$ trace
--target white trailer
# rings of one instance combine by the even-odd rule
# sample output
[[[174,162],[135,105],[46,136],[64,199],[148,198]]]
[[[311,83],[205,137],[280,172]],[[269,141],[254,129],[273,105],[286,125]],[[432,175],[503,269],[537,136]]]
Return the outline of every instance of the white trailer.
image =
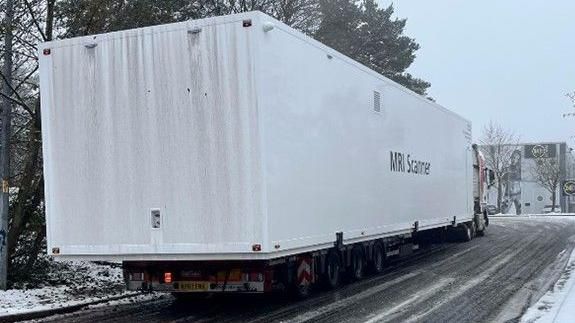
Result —
[[[340,270],[360,278],[366,264],[380,271],[386,258],[417,244],[429,233],[439,234],[449,227],[462,227],[469,237],[486,229],[482,209],[478,207],[482,172],[472,171],[480,156],[471,146],[471,124],[467,120],[262,13],[252,12],[49,42],[40,46],[40,66],[48,253],[64,259],[124,260],[129,287],[171,291],[227,291],[262,292],[278,287],[299,286],[304,293],[310,284],[322,279],[330,286],[338,285]]]

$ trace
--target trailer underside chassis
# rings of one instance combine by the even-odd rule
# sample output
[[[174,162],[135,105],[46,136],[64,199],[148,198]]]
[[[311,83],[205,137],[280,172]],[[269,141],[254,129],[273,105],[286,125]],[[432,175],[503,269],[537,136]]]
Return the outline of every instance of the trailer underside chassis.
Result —
[[[433,244],[448,241],[468,241],[478,235],[482,235],[486,227],[486,221],[483,215],[478,215],[471,221],[405,235],[346,245],[336,242],[332,248],[319,251],[265,261],[214,261],[210,262],[188,261],[124,262],[124,274],[128,290],[155,291],[177,293],[260,293],[276,291],[289,291],[303,297],[307,296],[313,288],[320,287],[331,289],[336,287],[343,281],[361,280],[367,273],[381,273],[390,259],[409,255],[415,251]]]
[[[410,235],[399,238],[380,240],[335,247],[325,250],[268,261],[214,262],[124,262],[124,274],[128,290],[153,291],[179,293],[217,293],[226,292],[249,293],[260,293],[280,290],[284,291],[288,290],[302,296],[307,295],[313,287],[321,285],[328,288],[335,288],[346,278],[350,280],[360,280],[370,268],[374,272],[379,272],[383,269],[386,259],[410,254],[419,248]]]
[[[218,283],[209,281],[178,281],[171,283],[149,282],[129,282],[128,289],[131,290],[156,291],[161,292],[184,293],[210,293],[229,292],[252,293],[261,293],[265,291],[264,282],[256,282],[240,281],[224,283],[222,282]]]

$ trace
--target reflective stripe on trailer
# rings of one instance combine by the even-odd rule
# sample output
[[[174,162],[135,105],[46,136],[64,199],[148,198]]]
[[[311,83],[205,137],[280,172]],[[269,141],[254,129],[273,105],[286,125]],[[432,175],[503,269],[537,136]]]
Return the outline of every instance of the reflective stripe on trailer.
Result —
[[[297,280],[298,285],[308,285],[312,283],[313,283],[312,268],[312,258],[308,256],[303,256],[305,257],[298,257]]]

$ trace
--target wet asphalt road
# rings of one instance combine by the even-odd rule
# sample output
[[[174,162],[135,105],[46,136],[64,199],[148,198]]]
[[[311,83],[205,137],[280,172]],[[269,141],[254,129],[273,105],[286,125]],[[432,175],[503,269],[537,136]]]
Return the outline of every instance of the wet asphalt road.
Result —
[[[492,220],[486,236],[476,238],[468,243],[451,243],[435,247],[391,265],[384,274],[369,277],[359,282],[345,285],[337,290],[326,292],[317,292],[310,298],[300,302],[276,296],[230,296],[190,302],[177,302],[170,296],[138,303],[90,308],[79,312],[43,319],[50,322],[297,322],[516,322],[525,309],[539,298],[544,291],[552,284],[563,267],[575,243],[575,219],[555,218],[501,218]]]

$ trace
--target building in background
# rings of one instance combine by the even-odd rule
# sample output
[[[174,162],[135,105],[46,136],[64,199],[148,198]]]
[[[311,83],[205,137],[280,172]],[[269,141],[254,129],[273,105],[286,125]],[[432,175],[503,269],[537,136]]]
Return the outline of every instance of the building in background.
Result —
[[[512,153],[506,174],[502,181],[502,193],[501,213],[520,214],[535,214],[550,213],[552,204],[550,191],[536,180],[536,164],[539,159],[554,159],[559,170],[559,182],[556,190],[555,205],[555,212],[575,213],[575,196],[570,196],[575,193],[575,159],[571,148],[564,142],[544,142],[542,143],[529,143],[513,145],[515,149]],[[495,205],[497,204],[497,185],[493,185],[489,193],[489,201]],[[484,145],[481,149],[490,149]]]

